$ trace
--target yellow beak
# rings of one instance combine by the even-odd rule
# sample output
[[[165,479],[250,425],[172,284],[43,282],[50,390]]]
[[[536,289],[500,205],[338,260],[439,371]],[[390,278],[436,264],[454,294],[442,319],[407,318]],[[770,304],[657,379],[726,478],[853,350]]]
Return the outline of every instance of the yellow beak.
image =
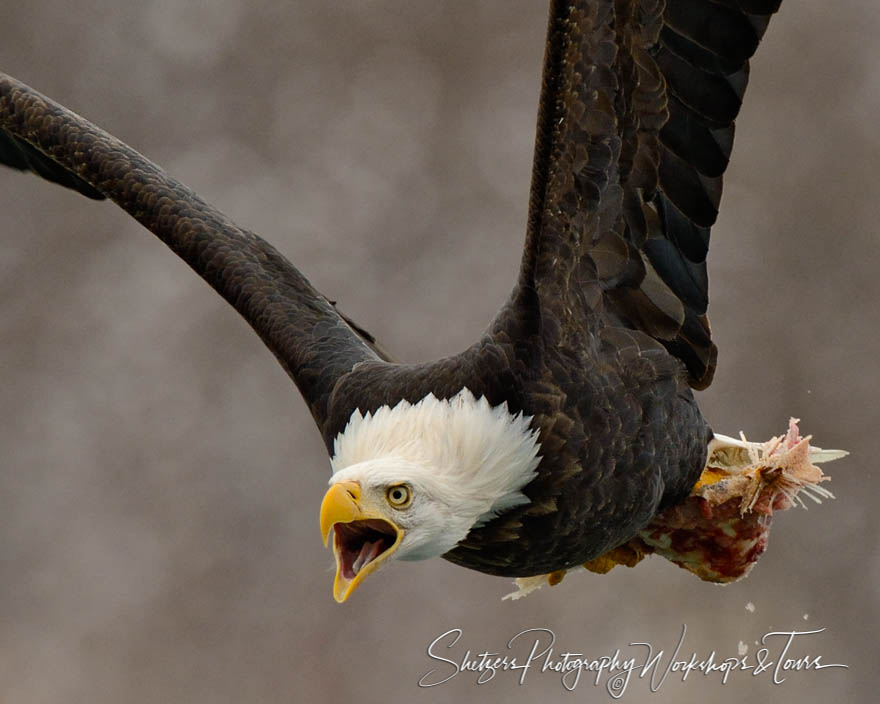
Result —
[[[337,568],[333,590],[335,601],[343,603],[363,580],[372,573],[396,551],[404,535],[404,531],[378,511],[365,509],[362,502],[360,485],[352,480],[335,484],[325,493],[320,512],[320,528],[324,544],[327,545],[331,530],[334,534],[333,549]]]

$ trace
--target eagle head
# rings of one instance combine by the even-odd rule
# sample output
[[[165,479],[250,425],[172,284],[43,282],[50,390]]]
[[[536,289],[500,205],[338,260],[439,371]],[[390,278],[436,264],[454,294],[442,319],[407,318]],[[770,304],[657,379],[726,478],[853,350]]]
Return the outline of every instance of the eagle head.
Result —
[[[414,404],[403,401],[392,407],[386,406],[365,415],[356,410],[342,433],[336,439],[331,463],[334,472],[320,509],[320,529],[326,545],[332,533],[336,568],[333,593],[337,602],[344,602],[367,576],[395,559],[418,560],[444,555],[466,537],[469,531],[512,507],[529,502],[521,490],[535,476],[540,459],[537,432],[530,427],[530,417],[509,413],[506,404],[491,406],[485,398],[476,398],[466,388],[450,399],[439,400],[431,394]]]

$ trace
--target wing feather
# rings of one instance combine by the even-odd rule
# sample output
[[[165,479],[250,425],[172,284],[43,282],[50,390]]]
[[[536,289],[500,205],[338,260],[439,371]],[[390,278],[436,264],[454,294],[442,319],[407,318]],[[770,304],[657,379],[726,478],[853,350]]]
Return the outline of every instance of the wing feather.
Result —
[[[337,311],[334,304],[314,289],[304,276],[268,242],[237,225],[143,156],[99,128],[14,79],[0,74],[0,162],[16,168],[33,170],[41,176],[95,198],[110,198],[170,247],[246,319],[296,382],[320,428],[326,420],[328,400],[338,379],[360,362],[388,359],[371,335]]]
[[[686,364],[691,385],[700,389],[710,384],[717,354],[709,333],[706,261],[710,229],[718,216],[723,176],[731,154],[735,123],[748,81],[748,60],[756,49],[779,0],[584,0],[551,2],[526,244],[519,288],[537,291],[542,315],[554,321],[547,329],[576,336],[599,322],[632,328],[652,336]]]

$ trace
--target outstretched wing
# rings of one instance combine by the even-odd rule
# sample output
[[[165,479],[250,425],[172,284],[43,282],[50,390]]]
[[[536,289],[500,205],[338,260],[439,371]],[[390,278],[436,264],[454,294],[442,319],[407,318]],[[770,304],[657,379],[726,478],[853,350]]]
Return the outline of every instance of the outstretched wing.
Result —
[[[526,247],[519,286],[536,289],[542,310],[560,322],[560,330],[585,327],[584,314],[649,334],[685,363],[692,387],[703,388],[711,382],[716,356],[706,315],[708,296],[706,261],[710,229],[717,216],[724,170],[730,156],[736,118],[748,80],[748,62],[780,0],[553,0],[543,78]]]
[[[305,398],[320,427],[325,421],[328,399],[337,380],[361,361],[387,359],[370,335],[336,311],[334,304],[315,290],[302,274],[269,243],[240,227],[137,152],[100,129],[18,81],[0,73],[0,162],[19,169],[30,169],[42,176],[96,198],[109,197],[170,247],[243,316],[290,374]]]

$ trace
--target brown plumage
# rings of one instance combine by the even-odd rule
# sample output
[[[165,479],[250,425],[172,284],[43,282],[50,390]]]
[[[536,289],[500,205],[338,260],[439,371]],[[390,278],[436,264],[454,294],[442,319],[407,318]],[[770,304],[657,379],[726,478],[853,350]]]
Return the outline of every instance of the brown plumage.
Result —
[[[267,242],[237,225],[131,148],[12,78],[0,77],[0,160],[95,197],[110,197],[180,256],[249,322],[298,385],[331,453],[333,441],[357,407],[364,412],[405,399],[414,403],[429,393],[448,399],[463,388],[531,416],[540,438],[542,459],[537,476],[523,491],[532,500],[475,529],[445,557],[459,564],[494,574],[524,576],[574,566],[630,539],[661,507],[684,498],[701,473],[710,432],[690,391],[710,384],[717,354],[709,334],[705,259],[733,137],[733,125],[747,81],[749,60],[779,0],[583,0],[551,3],[526,241],[520,274],[510,298],[480,340],[459,355],[423,364],[395,364],[365,331],[346,318]]]

